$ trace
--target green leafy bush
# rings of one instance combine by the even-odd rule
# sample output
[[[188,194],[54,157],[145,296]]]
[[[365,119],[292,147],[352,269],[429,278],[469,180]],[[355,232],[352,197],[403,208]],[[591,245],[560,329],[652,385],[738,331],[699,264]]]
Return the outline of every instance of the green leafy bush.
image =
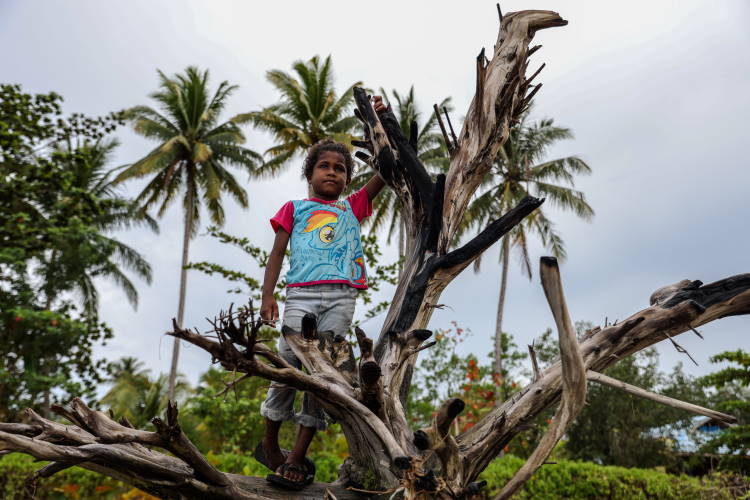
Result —
[[[514,500],[532,499],[537,500],[579,499],[584,500],[631,500],[635,499],[662,500],[701,500],[705,499],[726,500],[737,498],[743,493],[747,493],[748,483],[732,475],[720,475],[702,478],[693,478],[686,476],[675,476],[648,469],[627,468],[612,466],[602,466],[589,462],[580,462],[561,460],[555,465],[545,465],[513,496]],[[505,458],[497,460],[490,464],[480,477],[489,482],[483,493],[486,498],[492,498],[523,464],[524,460],[507,454]],[[741,485],[733,491],[732,485]]]
[[[628,500],[633,499],[656,500],[728,500],[741,497],[748,493],[748,481],[731,474],[726,474],[703,478],[669,475],[654,470],[625,468],[562,460],[556,465],[543,466],[513,498],[519,500],[533,499],[538,500]],[[154,498],[129,486],[96,473],[74,467],[37,483],[36,498],[40,500],[149,500]],[[0,458],[0,500],[25,500],[24,481],[45,463],[34,463],[31,457],[15,454]],[[495,460],[480,476],[490,484],[481,491],[485,498],[492,498],[522,465],[523,459],[507,454],[503,459]],[[221,471],[236,474],[264,477],[269,472],[248,454],[217,454],[209,453],[206,458]],[[330,454],[312,453],[311,458],[315,461],[317,470],[316,480],[329,483],[337,478],[337,468],[341,461],[339,457]]]
[[[36,491],[37,500],[145,500],[154,498],[130,486],[84,469],[74,467],[49,478],[38,480]],[[44,466],[47,462],[35,462],[28,455],[12,454],[0,458],[0,500],[25,500],[30,497],[25,495],[25,482],[35,471]],[[215,455],[210,451],[205,457],[218,469],[227,473],[250,476],[264,477],[270,472],[250,455],[228,453]],[[337,467],[343,460],[334,455],[311,452],[310,456],[315,462],[317,471],[315,480],[323,482],[331,482],[337,479]]]

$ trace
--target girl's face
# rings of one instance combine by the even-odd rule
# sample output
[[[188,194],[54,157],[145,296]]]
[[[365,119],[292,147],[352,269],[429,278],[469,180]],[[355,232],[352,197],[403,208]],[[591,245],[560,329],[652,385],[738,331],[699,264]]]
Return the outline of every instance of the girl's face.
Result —
[[[337,200],[352,180],[348,178],[346,165],[343,157],[338,153],[330,151],[326,151],[321,154],[313,168],[311,177],[308,179],[312,186],[315,197],[328,201]]]

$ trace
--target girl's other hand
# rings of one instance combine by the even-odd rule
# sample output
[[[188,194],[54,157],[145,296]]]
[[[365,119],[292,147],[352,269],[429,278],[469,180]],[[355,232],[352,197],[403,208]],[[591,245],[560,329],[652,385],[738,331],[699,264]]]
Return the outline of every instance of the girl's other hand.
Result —
[[[261,319],[275,327],[277,322],[279,318],[279,310],[277,302],[273,296],[269,297],[263,297],[260,312]]]
[[[376,112],[378,116],[380,116],[387,112],[387,107],[384,105],[383,100],[381,96],[374,96],[373,99],[373,105]]]

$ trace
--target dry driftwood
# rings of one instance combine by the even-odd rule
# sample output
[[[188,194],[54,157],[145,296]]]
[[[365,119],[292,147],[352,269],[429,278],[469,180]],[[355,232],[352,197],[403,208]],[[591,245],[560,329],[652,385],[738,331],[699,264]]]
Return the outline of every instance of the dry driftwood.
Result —
[[[482,49],[477,60],[476,93],[460,133],[451,140],[444,132],[452,156],[449,172],[433,181],[416,157],[416,136],[406,137],[391,112],[378,118],[364,89],[355,88],[356,114],[364,124],[365,140],[355,143],[370,152],[356,155],[377,170],[401,201],[407,238],[405,267],[382,331],[374,341],[361,330],[356,331],[361,354],[358,364],[348,341],[317,330],[315,317],[306,317],[300,332],[284,328],[285,339],[306,368],[306,372],[295,369],[257,339],[261,323],[252,306],[240,311],[221,313],[214,323],[215,340],[174,324],[170,335],[206,350],[234,376],[222,394],[250,375],[313,394],[332,418],[339,422],[349,445],[349,456],[339,468],[339,480],[330,486],[316,483],[298,493],[282,490],[259,479],[217,472],[197,451],[180,429],[177,409],[170,404],[165,421],[154,419],[155,432],[134,430],[124,418],[118,423],[74,399],[69,410],[56,406],[54,410],[73,424],[68,426],[43,419],[29,409],[30,424],[0,424],[0,452],[17,452],[53,462],[39,470],[28,484],[31,490],[35,482],[71,466],[83,467],[126,482],[162,499],[362,499],[373,495],[364,491],[366,474],[380,491],[402,491],[406,498],[471,499],[483,485],[477,476],[519,432],[544,410],[561,400],[555,419],[527,464],[501,490],[497,498],[509,498],[540,467],[580,410],[586,392],[586,373],[598,373],[634,352],[721,317],[750,313],[750,275],[739,275],[707,286],[686,280],[653,293],[650,307],[619,323],[590,331],[578,342],[573,333],[556,261],[543,258],[540,273],[560,338],[561,358],[543,373],[535,369],[535,380],[463,434],[451,436],[452,423],[464,406],[457,397],[443,403],[432,426],[412,432],[406,420],[404,408],[415,363],[431,334],[426,328],[442,291],[459,273],[544,201],[528,197],[459,249],[449,249],[471,197],[490,168],[513,123],[542,85],[530,85],[538,73],[525,78],[529,56],[540,47],[528,48],[537,30],[567,24],[554,11],[526,11],[502,15],[499,36],[490,60]]]

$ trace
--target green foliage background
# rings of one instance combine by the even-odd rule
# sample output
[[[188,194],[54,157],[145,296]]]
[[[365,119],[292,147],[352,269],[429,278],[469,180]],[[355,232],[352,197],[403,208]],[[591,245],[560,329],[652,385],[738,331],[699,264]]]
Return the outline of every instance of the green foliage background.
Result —
[[[674,476],[651,470],[599,466],[589,463],[562,460],[556,465],[545,466],[516,494],[515,499],[554,500],[562,498],[570,500],[709,500],[733,500],[748,487],[748,482],[730,473],[700,479],[683,476]],[[73,467],[39,483],[36,494],[38,500],[116,500],[125,499],[138,500],[150,498],[128,486],[95,473]],[[25,500],[23,483],[34,471],[46,463],[34,463],[30,456],[10,455],[0,460],[0,500]],[[525,460],[508,454],[504,459],[495,460],[481,475],[490,485],[482,490],[480,499],[492,498],[522,465]],[[212,454],[208,457],[218,469],[226,472],[250,476],[264,476],[269,472],[246,454]],[[338,461],[329,455],[314,453],[310,455],[315,461],[319,472],[316,479],[329,482],[334,480]]]

